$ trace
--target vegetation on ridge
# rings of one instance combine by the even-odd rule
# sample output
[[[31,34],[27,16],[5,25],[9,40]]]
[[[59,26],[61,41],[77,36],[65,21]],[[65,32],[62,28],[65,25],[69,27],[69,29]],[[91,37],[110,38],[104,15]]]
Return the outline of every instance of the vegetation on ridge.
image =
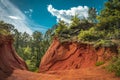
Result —
[[[120,2],[119,0],[111,0],[105,3],[105,7],[100,13],[100,15],[97,15],[96,12],[95,8],[90,8],[88,12],[89,16],[87,19],[83,18],[84,19],[79,19],[77,15],[73,16],[71,20],[71,23],[69,24],[67,24],[63,21],[59,21],[58,25],[57,23],[57,28],[55,32],[55,36],[56,34],[59,38],[61,42],[68,41],[86,42],[92,42],[96,44],[97,42],[99,43],[104,40],[110,42],[112,42],[112,40],[119,40],[120,38],[120,8],[119,10],[120,4],[119,6]]]

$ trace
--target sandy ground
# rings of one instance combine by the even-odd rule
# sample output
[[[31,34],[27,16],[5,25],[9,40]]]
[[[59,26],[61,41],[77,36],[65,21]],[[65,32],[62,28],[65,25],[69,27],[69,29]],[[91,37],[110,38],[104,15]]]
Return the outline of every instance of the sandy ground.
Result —
[[[120,80],[120,78],[115,76],[114,73],[110,73],[106,71],[105,70],[98,67],[96,68],[91,68],[81,69],[71,70],[55,71],[51,71],[44,73],[35,73],[27,71],[23,70],[25,71],[19,70],[14,70],[14,72],[7,78],[5,79],[8,80]]]

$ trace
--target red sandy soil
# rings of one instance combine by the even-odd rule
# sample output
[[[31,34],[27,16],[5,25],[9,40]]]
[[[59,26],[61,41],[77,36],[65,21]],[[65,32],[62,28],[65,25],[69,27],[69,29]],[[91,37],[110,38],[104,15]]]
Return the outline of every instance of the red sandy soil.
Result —
[[[93,68],[78,69],[68,70],[53,71],[49,71],[45,73],[35,73],[27,71],[18,70],[14,70],[13,74],[5,80],[120,80],[120,78],[116,77],[115,76],[113,73],[106,72],[105,70],[100,68],[95,68],[95,67]]]

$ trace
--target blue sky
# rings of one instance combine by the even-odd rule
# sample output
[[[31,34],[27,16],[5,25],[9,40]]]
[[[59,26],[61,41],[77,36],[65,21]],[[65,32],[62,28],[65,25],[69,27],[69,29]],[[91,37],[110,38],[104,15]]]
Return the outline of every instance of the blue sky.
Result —
[[[47,29],[51,28],[54,24],[56,24],[58,19],[64,20],[69,22],[70,17],[68,16],[72,16],[69,14],[73,14],[74,16],[74,12],[78,11],[79,9],[79,12],[84,11],[83,13],[80,13],[80,17],[82,16],[86,16],[88,15],[83,15],[87,13],[87,8],[91,7],[95,7],[96,8],[98,12],[104,7],[104,3],[108,0],[0,0],[0,11],[1,12],[0,15],[3,17],[0,17],[0,20],[3,20],[10,23],[10,22],[14,24],[13,25],[17,26],[16,28],[20,30],[21,32],[25,31],[31,34],[32,32],[32,31],[36,30],[40,31],[44,33]]]

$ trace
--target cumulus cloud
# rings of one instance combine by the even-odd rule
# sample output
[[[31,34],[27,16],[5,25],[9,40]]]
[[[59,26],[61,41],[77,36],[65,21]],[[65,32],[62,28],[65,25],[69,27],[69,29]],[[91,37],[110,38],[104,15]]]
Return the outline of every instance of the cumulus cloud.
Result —
[[[35,30],[38,30],[42,32],[44,32],[48,29],[44,29],[44,26],[39,25],[34,22],[30,20],[29,19],[26,15],[22,12],[14,5],[8,0],[0,0],[0,20],[1,20],[14,25],[17,30],[21,32],[26,32],[30,34],[33,34],[31,33]],[[33,12],[33,10],[31,9],[29,9],[29,12]]]
[[[52,5],[48,5],[47,10],[48,8],[48,10],[52,15],[57,17],[57,21],[60,20],[62,20],[68,23],[70,23],[71,17],[77,14],[80,19],[85,18],[89,17],[88,16],[88,9],[90,9],[86,6],[85,6],[81,7],[83,6],[73,7],[67,10],[59,10],[55,9]]]

